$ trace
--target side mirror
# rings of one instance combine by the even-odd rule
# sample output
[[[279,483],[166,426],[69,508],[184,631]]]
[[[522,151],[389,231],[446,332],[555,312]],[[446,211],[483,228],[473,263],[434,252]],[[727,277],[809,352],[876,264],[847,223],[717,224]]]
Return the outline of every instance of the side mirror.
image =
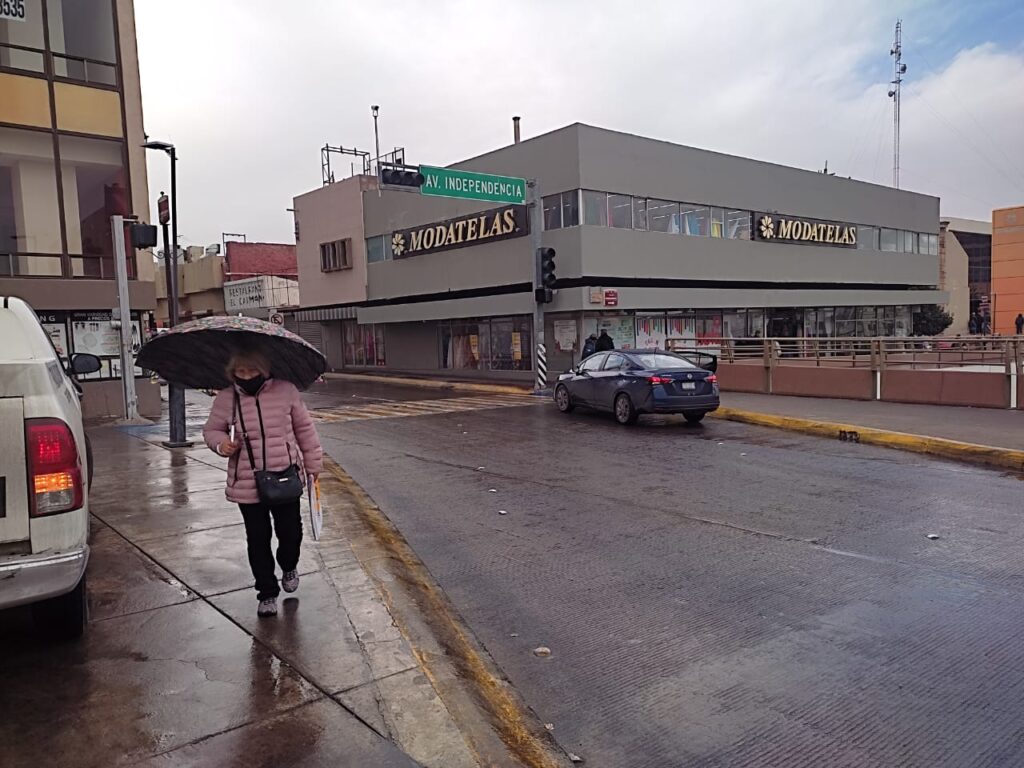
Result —
[[[102,366],[100,358],[95,355],[88,353],[78,353],[71,356],[70,361],[70,367],[72,375],[81,375],[94,373],[99,371]]]

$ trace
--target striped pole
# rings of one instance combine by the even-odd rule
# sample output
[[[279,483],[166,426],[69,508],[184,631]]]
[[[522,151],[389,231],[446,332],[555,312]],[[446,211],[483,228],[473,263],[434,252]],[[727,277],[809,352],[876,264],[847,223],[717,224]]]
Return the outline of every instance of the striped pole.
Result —
[[[547,385],[547,374],[546,347],[544,343],[538,343],[537,348],[537,373],[536,388],[538,391],[546,389]]]

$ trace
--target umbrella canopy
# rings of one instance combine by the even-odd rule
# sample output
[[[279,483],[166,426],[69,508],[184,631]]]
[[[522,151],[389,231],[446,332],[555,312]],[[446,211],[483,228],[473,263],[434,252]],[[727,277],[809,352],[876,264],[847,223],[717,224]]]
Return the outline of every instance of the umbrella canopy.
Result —
[[[211,316],[181,324],[153,338],[142,347],[136,359],[137,366],[154,371],[169,382],[196,389],[222,389],[232,384],[225,370],[235,353],[261,353],[270,363],[272,377],[289,381],[304,390],[326,371],[327,364],[323,355],[302,338],[280,326],[253,318],[234,316]]]

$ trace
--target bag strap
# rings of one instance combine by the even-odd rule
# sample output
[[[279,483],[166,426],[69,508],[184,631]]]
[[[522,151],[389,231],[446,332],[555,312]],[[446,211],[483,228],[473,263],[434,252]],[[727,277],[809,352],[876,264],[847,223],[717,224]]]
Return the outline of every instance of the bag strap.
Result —
[[[238,419],[242,432],[243,440],[251,466],[254,472],[256,471],[254,457],[250,441],[245,424],[238,392],[234,389],[234,404]],[[265,439],[264,442],[264,467],[266,466],[265,447]],[[261,421],[261,430],[262,428],[262,419]],[[258,407],[258,399],[257,401],[257,409]]]

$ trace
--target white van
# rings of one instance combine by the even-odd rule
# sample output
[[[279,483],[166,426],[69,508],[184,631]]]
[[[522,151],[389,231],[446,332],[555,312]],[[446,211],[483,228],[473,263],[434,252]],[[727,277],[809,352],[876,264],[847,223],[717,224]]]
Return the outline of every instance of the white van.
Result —
[[[85,571],[88,559],[88,501],[91,458],[82,422],[79,386],[72,375],[98,371],[101,360],[93,355],[72,355],[68,372],[32,308],[18,297],[0,297],[0,609],[32,603],[34,618],[41,629],[57,638],[73,638],[82,635],[86,619]]]

